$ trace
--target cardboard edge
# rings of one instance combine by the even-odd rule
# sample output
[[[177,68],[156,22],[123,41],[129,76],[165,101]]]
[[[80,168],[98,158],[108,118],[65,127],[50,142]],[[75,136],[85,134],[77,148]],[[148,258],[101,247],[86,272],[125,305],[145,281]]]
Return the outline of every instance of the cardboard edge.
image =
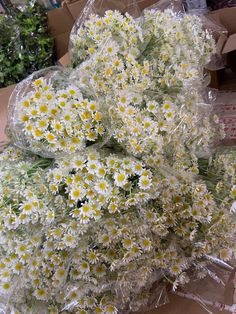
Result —
[[[225,45],[228,39],[226,35],[225,34],[221,34],[216,44],[216,50],[217,54],[221,54],[223,51]]]
[[[74,24],[74,19],[72,15],[66,6],[62,6],[62,7],[52,10],[47,13],[48,24],[48,28],[52,36],[53,37],[57,36],[64,32],[64,33],[70,31],[72,28]]]
[[[236,33],[234,34],[229,36],[223,48],[222,53],[222,54],[226,54],[235,50],[236,50]]]
[[[1,88],[0,91],[0,152],[1,150],[2,144],[7,143],[8,139],[6,134],[5,131],[6,126],[7,122],[7,118],[8,112],[7,114],[8,108],[8,103],[11,95],[14,90],[16,85],[14,84],[12,85],[7,86],[9,87]]]
[[[64,66],[62,67],[67,67],[70,63],[70,58],[69,53],[68,51],[65,55],[58,60],[59,65]]]

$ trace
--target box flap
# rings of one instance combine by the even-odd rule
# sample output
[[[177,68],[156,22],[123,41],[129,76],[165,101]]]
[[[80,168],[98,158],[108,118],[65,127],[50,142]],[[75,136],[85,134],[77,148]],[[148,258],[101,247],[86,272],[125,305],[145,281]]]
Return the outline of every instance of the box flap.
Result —
[[[226,42],[222,51],[222,54],[225,54],[230,52],[236,50],[236,34],[234,34],[230,36]]]
[[[68,51],[65,55],[58,60],[59,64],[65,67],[69,65],[70,63],[70,59]]]
[[[153,0],[138,0],[137,3],[141,11],[148,7],[153,5],[161,1]]]
[[[230,35],[231,34],[236,33],[236,7],[233,7],[229,8],[225,8],[214,11],[208,15],[211,17],[218,22],[219,22],[226,27]]]
[[[225,42],[226,44],[228,38],[227,37],[225,34],[221,34],[217,42],[216,46],[216,50],[217,54],[221,54],[225,45]]]
[[[54,41],[56,56],[57,60],[58,60],[64,56],[68,51],[69,40],[70,36],[70,32],[66,32],[68,33],[61,34],[54,37]]]
[[[7,122],[7,113],[8,101],[15,87],[15,85],[11,85],[7,87],[0,89],[0,142],[2,141],[6,141],[7,139],[7,137],[5,133],[5,129]]]
[[[215,21],[220,23],[220,12],[218,12],[222,10],[216,10],[214,11],[208,13],[210,14],[208,14],[210,18],[215,20]]]
[[[80,0],[75,2],[69,3],[65,2],[63,3],[63,7],[67,8],[70,13],[72,16],[75,22],[79,16],[84,8],[87,2],[87,0]]]
[[[64,7],[56,9],[50,11],[47,13],[48,19],[48,24],[49,30],[52,36],[54,37],[67,32],[70,32],[74,24],[74,20],[72,16],[68,10]]]

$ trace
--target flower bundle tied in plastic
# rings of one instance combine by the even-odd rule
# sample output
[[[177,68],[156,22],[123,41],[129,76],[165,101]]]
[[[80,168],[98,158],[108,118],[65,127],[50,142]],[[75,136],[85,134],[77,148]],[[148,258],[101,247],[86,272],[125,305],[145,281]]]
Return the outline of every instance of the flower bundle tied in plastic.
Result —
[[[215,50],[213,38],[204,30],[198,17],[176,14],[171,11],[147,10],[139,17],[113,10],[104,10],[101,16],[92,13],[90,5],[84,12],[82,22],[72,33],[72,60],[73,68],[60,71],[56,69],[36,74],[20,84],[11,97],[8,131],[12,140],[20,149],[10,147],[1,154],[0,208],[0,274],[1,292],[0,299],[3,311],[17,313],[56,313],[105,314],[128,313],[142,309],[150,303],[151,292],[156,293],[155,307],[160,305],[164,290],[163,282],[170,282],[174,288],[190,281],[189,270],[193,271],[197,279],[206,276],[217,277],[209,267],[212,260],[221,259],[227,261],[235,254],[235,202],[236,194],[235,169],[235,152],[214,152],[213,147],[218,137],[223,137],[223,129],[211,111],[211,105],[205,103],[203,68]]]

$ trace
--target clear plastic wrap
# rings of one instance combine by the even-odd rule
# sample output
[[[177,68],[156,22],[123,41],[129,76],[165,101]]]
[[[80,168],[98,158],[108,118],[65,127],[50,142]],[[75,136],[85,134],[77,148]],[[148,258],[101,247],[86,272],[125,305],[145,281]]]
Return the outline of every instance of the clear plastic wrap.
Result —
[[[158,189],[158,196],[154,196],[154,191],[145,189],[146,199],[136,207],[129,208],[128,203],[139,194],[143,188],[132,185],[130,194],[122,193],[127,188],[121,187],[114,171],[119,165],[119,171],[129,170],[130,184],[135,173],[135,180],[141,180],[140,171],[140,162],[132,158],[92,150],[86,153],[59,160],[52,166],[49,160],[26,155],[20,151],[10,147],[0,157],[0,168],[2,179],[0,186],[1,195],[0,202],[1,207],[7,200],[8,206],[2,212],[0,219],[5,228],[2,236],[0,262],[6,268],[0,275],[3,292],[0,299],[2,303],[8,300],[4,314],[9,312],[9,308],[20,313],[55,313],[59,312],[74,313],[84,311],[92,314],[101,311],[107,314],[120,312],[126,314],[139,310],[140,314],[145,313],[167,303],[170,283],[176,293],[182,296],[191,298],[203,304],[206,298],[210,298],[212,291],[212,282],[223,287],[227,283],[232,267],[218,258],[202,253],[212,245],[216,245],[216,253],[220,244],[220,253],[227,259],[228,241],[234,241],[234,237],[230,236],[230,216],[225,212],[222,218],[226,225],[222,224],[223,231],[213,221],[218,218],[218,208],[214,207],[211,212],[214,218],[212,222],[207,222],[207,218],[201,217],[199,229],[192,230],[191,224],[198,222],[199,218],[184,220],[183,203],[175,204],[177,209],[170,208],[171,200],[166,204],[166,193],[171,193],[168,181],[169,177],[158,171],[156,179],[160,180]],[[111,204],[126,208],[125,212],[116,210],[114,206],[102,205],[101,211],[91,213],[91,217],[86,217],[86,208],[96,197],[98,206],[102,201],[97,190],[100,180],[99,173],[94,174],[92,164],[94,163],[105,169],[107,176],[102,180],[111,186],[119,186],[119,190],[114,189],[112,193],[103,196],[112,200]],[[204,189],[203,181],[187,179],[183,181],[172,174],[171,180],[175,180],[176,189],[191,186],[192,191],[185,191],[186,198],[198,202],[202,199],[197,195],[193,196],[200,188]],[[93,182],[86,181],[84,187],[86,191],[80,202],[72,197],[78,186],[74,180],[81,177],[83,183],[86,176],[93,174]],[[17,266],[18,271],[5,282],[6,272],[14,272],[16,265],[23,263],[23,267]],[[182,235],[185,239],[181,239],[179,228],[183,227],[186,222],[186,235]],[[180,216],[175,217],[175,227],[169,221],[177,210]],[[204,282],[208,284],[209,291],[198,290]],[[7,264],[7,259],[14,255],[14,263]],[[222,244],[216,235],[223,237],[227,243]],[[86,193],[93,188],[96,195]],[[84,197],[88,197],[87,203],[81,202]],[[11,289],[7,291],[7,284],[11,284]],[[218,307],[219,303],[208,302]],[[208,277],[208,281],[198,280]],[[156,206],[164,212],[155,210]],[[208,231],[202,230],[210,226]],[[77,210],[82,207],[84,212]],[[149,171],[143,165],[143,170]],[[82,224],[82,219],[88,221]],[[180,196],[177,192],[174,197]]]
[[[189,10],[202,9],[206,9],[207,7],[207,5],[206,0],[184,0],[185,6],[186,4],[186,8],[189,12]]]
[[[214,38],[217,45],[216,48],[216,53],[212,54],[211,59],[205,66],[205,68],[212,71],[224,68],[225,64],[225,61],[221,53],[221,42],[220,38],[228,35],[228,30],[221,24],[215,20],[209,15],[206,15],[206,9],[200,9],[197,7],[202,5],[199,3],[197,4],[193,4],[192,11],[186,13],[191,13],[199,16],[203,25],[203,28],[209,32]],[[179,0],[162,0],[146,8],[145,10],[159,10],[163,11],[167,9],[171,9],[174,12],[180,16],[185,14],[185,10],[183,2]]]
[[[228,35],[228,31],[225,26],[224,26],[215,20],[209,15],[201,15],[200,17],[204,26],[204,28],[208,30],[215,40],[216,44],[216,49],[215,53],[211,56],[211,60],[210,61],[205,67],[207,69],[213,71],[221,69],[225,67],[225,59],[222,54],[221,51],[222,47],[222,43],[224,40]]]
[[[137,1],[138,0],[89,0],[86,5],[84,9],[78,18],[72,31],[72,35],[77,33],[80,27],[89,19],[91,15],[97,15],[101,17],[104,16],[106,11],[109,10],[116,10],[124,14],[127,13],[136,18],[140,16],[140,10]]]
[[[152,5],[147,7],[145,10],[149,10],[151,9],[165,11],[163,10],[169,9],[176,13],[180,13],[181,11],[183,14],[184,8],[182,0],[161,0],[156,3]]]
[[[72,84],[73,80],[73,70],[60,67],[52,67],[34,73],[30,76],[18,84],[10,97],[8,109],[8,121],[6,131],[9,138],[16,146],[42,156],[52,158],[83,150],[88,146],[98,147],[104,144],[109,138],[109,134],[106,134],[106,130],[110,122],[105,119],[105,113],[101,113],[105,107],[104,100],[93,97],[80,88],[76,83]],[[105,129],[104,119],[108,124]]]
[[[25,106],[29,107],[29,101],[24,99],[29,94],[33,95],[34,92],[37,92],[35,89],[38,86],[33,84],[36,80],[44,78],[49,84],[52,80],[52,84],[57,86],[57,82],[61,88],[66,87],[65,81],[64,83],[62,79],[65,75],[65,70],[61,67],[53,67],[45,69],[41,70],[32,74],[24,80],[17,84],[10,97],[8,107],[8,120],[6,130],[7,135],[14,144],[22,149],[25,149],[29,151],[33,151],[36,153],[42,153],[43,155],[46,153],[44,149],[40,148],[32,148],[33,143],[27,140],[27,136],[24,132],[22,126],[22,109],[24,107],[24,103],[20,109],[19,103],[26,101]],[[35,109],[37,114],[39,108]],[[40,98],[41,96],[41,92],[38,96]]]
[[[214,110],[215,114],[217,114],[222,124],[223,123],[224,125],[225,138],[218,144],[225,146],[236,146],[236,103],[235,101],[236,93],[232,91],[217,91],[219,92],[214,91],[215,95]]]
[[[75,35],[79,42],[85,42],[85,46],[73,47],[82,64],[78,61],[75,69],[66,71],[65,86],[61,85],[55,87],[47,84],[37,86],[37,79],[49,70],[36,73],[18,85],[10,101],[9,128],[12,138],[17,145],[28,149],[47,157],[59,156],[61,150],[67,153],[83,149],[98,140],[103,146],[112,136],[131,153],[142,157],[147,161],[154,147],[158,144],[159,148],[156,154],[168,154],[172,142],[180,138],[187,144],[200,151],[204,152],[212,141],[211,132],[205,133],[204,137],[199,141],[204,131],[200,123],[204,117],[205,125],[210,127],[210,107],[203,104],[203,100],[197,96],[197,90],[207,83],[209,76],[202,76],[202,68],[209,58],[213,43],[209,34],[203,31],[199,19],[195,17],[181,16],[174,14],[170,10],[163,13],[159,13],[157,5],[154,9],[146,10],[142,18],[144,24],[140,25],[140,21],[128,16],[124,16],[117,11],[110,11],[102,18],[92,15],[85,26],[81,21],[79,34]],[[63,96],[53,94],[56,92],[63,94],[63,89],[69,88],[70,81],[74,81],[75,94],[81,92],[91,100],[98,103],[99,112],[92,112],[92,128],[87,137],[88,145],[83,135],[75,136],[71,127],[62,130],[60,118],[62,110],[58,97],[67,98],[67,90]],[[135,132],[128,126],[136,124],[135,119],[147,120],[147,124],[156,125],[152,128],[153,136],[150,136],[150,130],[143,125],[141,126],[145,136]],[[28,107],[24,108],[24,102],[29,103],[25,96],[32,97],[32,93],[28,95],[31,84],[35,84],[34,105],[34,113],[30,112]],[[106,32],[100,32],[97,36],[105,36],[103,40],[96,41],[91,34],[93,27],[101,24]],[[155,117],[148,107],[151,101],[162,104],[163,108],[156,109],[158,113]],[[193,47],[191,54],[179,44],[180,33],[189,46]],[[86,126],[89,118],[83,118],[86,123],[80,121],[75,126],[78,130]],[[60,108],[58,115],[47,114],[52,106]],[[145,102],[145,110],[141,111],[134,106],[141,101]],[[133,114],[129,116],[122,109],[122,105],[128,105]],[[167,24],[174,24],[175,35],[166,29]],[[46,95],[45,85],[53,89],[52,95]],[[192,129],[186,129],[188,119],[192,120]],[[94,120],[101,112],[105,113],[103,119]],[[67,136],[59,136],[65,131],[70,141],[75,140],[74,144],[67,141]],[[165,52],[167,47],[171,51],[168,60]],[[188,110],[181,104],[188,99]],[[59,140],[65,148],[61,148],[56,145]],[[165,128],[170,124],[170,131],[165,134]],[[38,123],[46,123],[47,127],[39,127]],[[50,117],[50,122],[41,121],[42,115],[46,120]],[[115,98],[118,104],[117,108],[112,104]],[[91,10],[91,2],[84,10]],[[193,112],[198,113],[193,120],[191,117]],[[158,123],[164,123],[161,132]],[[189,28],[195,35],[185,32]],[[188,92],[194,85],[195,91],[194,99],[194,91]],[[183,62],[183,58],[189,63],[191,67]],[[109,131],[104,140],[104,131]],[[73,115],[78,111],[75,106]],[[37,95],[37,89],[40,89],[40,95]],[[106,20],[110,21],[108,27]],[[176,119],[172,120],[175,113]],[[204,44],[200,41],[204,38]],[[34,146],[30,141],[34,140]],[[127,138],[129,139],[126,147]]]
[[[106,0],[89,0],[86,5],[82,12],[75,23],[73,28],[71,32],[70,39],[69,50],[71,54],[70,59],[71,57],[72,64],[77,65],[77,61],[78,57],[75,52],[76,48],[82,44],[82,43],[78,41],[78,36],[81,32],[84,25],[89,26],[87,23],[91,16],[98,17],[103,17],[107,11],[111,10],[119,12],[125,15],[127,13],[135,18],[139,17],[141,13],[138,5],[136,0]],[[101,38],[96,41],[101,45]],[[102,24],[100,25],[101,33],[103,28]],[[107,18],[109,24],[109,14]],[[105,40],[108,39],[104,37]],[[90,48],[93,49],[93,46]],[[99,23],[101,22],[96,22]]]
[[[223,262],[219,260],[211,258],[211,264],[205,268],[205,278],[196,280],[183,287],[180,287],[177,291],[173,291],[173,293],[181,297],[186,298],[195,302],[208,313],[211,314],[217,313],[223,311],[234,314],[236,309],[236,300],[234,296],[234,292],[236,288],[235,281],[235,268],[229,264]]]
[[[187,11],[189,14],[202,15],[207,13],[208,12],[206,0],[184,0],[183,2]]]
[[[235,214],[232,208],[235,201],[235,151],[226,152],[211,150],[219,125],[217,117],[212,114],[213,95],[205,91],[208,77],[203,75],[203,67],[207,63],[214,48],[214,41],[208,32],[204,31],[199,17],[181,14],[168,10],[161,12],[155,9],[144,11],[142,22],[117,11],[108,11],[104,17],[91,16],[78,28],[78,42],[85,40],[85,48],[79,45],[77,53],[82,59],[70,69],[55,68],[36,73],[17,86],[10,100],[9,134],[19,147],[47,157],[56,157],[45,149],[45,139],[41,137],[45,127],[45,112],[50,112],[46,134],[54,149],[60,142],[67,150],[71,146],[52,137],[52,127],[62,136],[70,133],[70,128],[61,131],[61,122],[68,107],[79,133],[92,125],[90,119],[98,108],[93,120],[103,123],[96,130],[102,132],[108,128],[108,141],[99,146],[85,145],[82,150],[78,142],[62,156],[58,155],[53,165],[48,159],[36,157],[27,164],[20,162],[6,167],[6,154],[0,168],[2,179],[0,183],[0,206],[7,206],[0,219],[3,227],[0,231],[1,259],[8,272],[0,272],[0,283],[7,292],[7,310],[37,313],[40,307],[46,313],[127,314],[136,311],[143,313],[167,303],[169,287],[176,291],[188,283],[207,276],[223,287],[228,278],[227,262],[235,253]],[[95,40],[88,38],[103,23],[110,36],[93,46]],[[13,256],[20,265],[15,270],[15,263],[7,263]],[[59,112],[59,125],[51,118]],[[14,276],[5,281],[4,277],[13,272]],[[227,273],[218,270],[218,266],[227,268]],[[33,129],[33,139],[25,136]]]

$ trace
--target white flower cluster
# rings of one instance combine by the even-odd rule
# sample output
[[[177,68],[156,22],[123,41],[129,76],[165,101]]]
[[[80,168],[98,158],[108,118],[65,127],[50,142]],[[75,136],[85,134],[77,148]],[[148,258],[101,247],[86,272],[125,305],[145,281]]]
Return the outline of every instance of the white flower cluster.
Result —
[[[151,11],[144,11],[144,17],[139,20],[135,20],[127,14],[123,17],[119,12],[107,11],[104,17],[92,16],[71,38],[73,46],[72,53],[72,60],[77,69],[81,83],[86,83],[93,88],[95,93],[106,95],[110,88],[114,91],[127,89],[142,94],[143,90],[150,89],[157,93],[173,92],[187,86],[191,87],[192,81],[199,86],[203,77],[202,69],[209,60],[211,53],[215,51],[213,38],[207,32],[202,30],[200,19],[194,16],[186,16],[179,18],[170,11],[161,12]],[[86,60],[79,68],[77,65]]]
[[[92,219],[99,219],[107,211],[111,214],[127,210],[132,206],[137,205],[141,206],[147,201],[156,197],[158,179],[152,176],[152,172],[145,167],[143,163],[128,157],[124,158],[120,158],[116,155],[110,155],[107,157],[96,152],[90,151],[88,155],[72,157],[70,161],[59,161],[58,166],[48,172],[48,177],[51,192],[56,195],[61,194],[61,187],[68,198],[67,205],[71,210],[71,216],[81,223],[87,223]]]
[[[22,129],[27,139],[27,145],[30,150],[36,153],[48,152],[49,157],[56,153],[72,153],[78,150],[82,150],[90,143],[94,143],[104,134],[105,130],[101,122],[103,116],[100,110],[100,105],[97,101],[84,98],[78,88],[74,86],[70,86],[64,90],[56,90],[43,79],[34,80],[34,90],[28,93],[21,101],[18,105],[19,107],[18,118],[22,124]]]
[[[201,166],[202,180],[183,171],[177,175],[167,174],[157,170],[147,170],[141,163],[129,158],[91,151],[82,157],[74,157],[69,161],[63,159],[51,170],[43,170],[50,162],[44,159],[29,159],[21,162],[22,154],[14,164],[11,160],[8,167],[3,160],[0,169],[2,178],[0,186],[1,193],[0,268],[1,295],[5,296],[16,313],[27,313],[33,310],[37,312],[36,304],[41,301],[48,305],[45,313],[59,313],[63,308],[65,313],[113,313],[130,308],[135,311],[142,305],[148,302],[149,290],[155,281],[164,276],[176,284],[190,281],[186,271],[195,264],[201,275],[207,274],[207,264],[203,262],[206,255],[219,256],[225,260],[230,259],[235,249],[234,234],[236,224],[228,210],[235,198],[235,154],[219,155],[210,167]],[[3,153],[12,159],[12,148]],[[202,178],[210,178],[210,172],[212,177],[210,182],[206,184]],[[209,176],[203,175],[208,168]],[[225,185],[230,192],[225,194]]]
[[[44,156],[53,156],[80,151],[94,143],[98,143],[100,147],[111,138],[115,139],[132,155],[142,157],[149,164],[154,164],[159,161],[161,155],[165,160],[171,150],[173,156],[178,155],[180,150],[201,150],[207,152],[214,139],[214,132],[209,114],[205,109],[204,99],[199,91],[203,78],[203,67],[209,60],[211,54],[214,50],[213,40],[208,33],[203,31],[200,21],[197,17],[187,16],[178,19],[171,11],[161,12],[147,11],[142,19],[136,20],[128,14],[123,15],[115,11],[107,11],[104,17],[93,15],[72,37],[73,47],[72,52],[75,69],[71,70],[68,80],[74,80],[74,86],[70,82],[64,90],[53,86],[49,79],[37,79],[33,84],[35,88],[16,104],[13,129],[17,124],[19,132],[23,134],[28,149]],[[204,118],[199,114],[204,109]]]
[[[72,53],[74,66],[82,62],[88,58],[95,55],[98,50],[104,49],[108,57],[119,51],[120,54],[124,56],[131,54],[135,56],[139,55],[138,45],[142,39],[142,29],[140,23],[136,21],[133,17],[128,14],[122,15],[119,11],[106,11],[104,17],[100,17],[96,15],[91,15],[81,28],[70,37],[73,45]],[[115,46],[107,46],[103,48],[103,45],[112,38],[115,42]],[[115,66],[119,69],[119,65],[113,60]]]
[[[206,256],[219,257],[226,261],[235,255],[235,222],[234,217],[236,192],[235,165],[235,151],[204,159],[199,157],[209,155],[216,137],[215,130],[220,128],[217,118],[213,116],[201,93],[203,78],[202,70],[214,49],[212,38],[204,31],[198,18],[191,16],[178,17],[170,11],[158,12],[150,10],[140,20],[108,10],[103,18],[93,14],[73,36],[73,65],[65,88],[61,89],[62,84],[53,84],[45,78],[39,78],[33,82],[33,89],[18,102],[12,118],[26,141],[28,150],[46,157],[56,157],[56,160],[34,156],[10,147],[4,151],[0,158],[0,295],[4,300],[6,312],[23,314],[27,313],[116,314],[121,311],[136,310],[147,303],[152,285],[165,277],[175,286],[189,281],[188,270],[193,269],[202,276],[209,274]]]

